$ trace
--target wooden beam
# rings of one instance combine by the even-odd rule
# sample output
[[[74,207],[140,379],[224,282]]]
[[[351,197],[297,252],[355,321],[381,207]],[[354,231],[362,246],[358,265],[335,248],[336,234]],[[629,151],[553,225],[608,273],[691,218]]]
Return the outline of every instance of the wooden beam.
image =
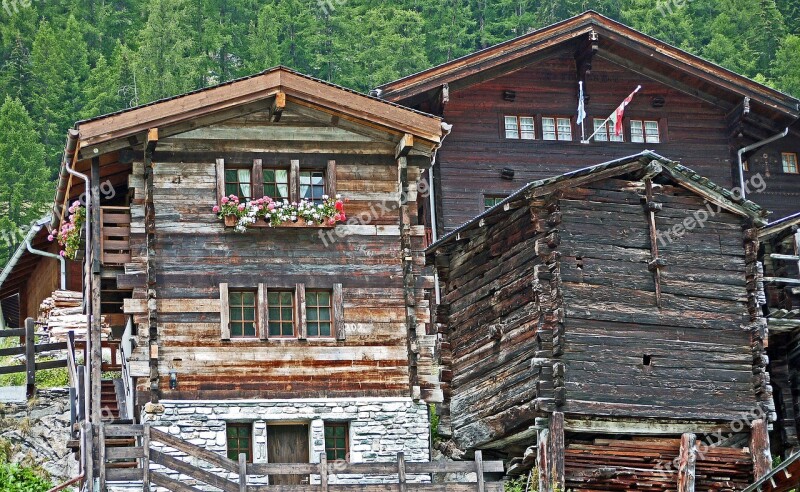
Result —
[[[549,463],[551,468],[550,478],[553,490],[561,491],[565,490],[565,447],[564,414],[561,412],[555,412],[551,415],[549,424],[550,454],[550,459]]]
[[[395,158],[406,157],[413,148],[414,144],[414,139],[413,135],[409,134],[404,134],[401,138],[395,149]]]
[[[752,422],[751,427],[751,433],[750,448],[753,460],[753,467],[755,480],[757,481],[764,477],[771,471],[772,461],[767,423],[766,419],[760,419]]]
[[[660,271],[663,265],[659,257],[658,242],[657,240],[658,234],[655,213],[659,206],[653,201],[653,193],[652,178],[648,177],[644,179],[646,191],[646,211],[649,227],[649,232],[651,248],[651,261],[648,268],[653,272],[655,288],[655,296],[656,306],[660,309],[662,306],[662,299],[661,278]],[[645,173],[649,176],[651,174]]]
[[[270,109],[270,121],[274,122],[276,123],[280,121],[283,112],[286,106],[286,94],[283,92],[278,92],[275,96],[275,98]]]
[[[592,68],[592,59],[599,50],[599,34],[594,30],[591,31],[585,35],[583,39],[579,41],[579,46],[574,55],[575,59],[578,79],[580,81],[584,81],[584,89],[586,89],[585,79],[586,75],[590,73]]]
[[[696,442],[696,438],[695,434],[689,433],[682,434],[679,455],[678,484],[678,492],[695,492],[695,470],[697,457]]]
[[[152,128],[148,130],[146,139],[145,144],[145,154],[150,156],[152,159],[152,155],[155,150],[158,143],[159,137],[159,132],[158,128]]]

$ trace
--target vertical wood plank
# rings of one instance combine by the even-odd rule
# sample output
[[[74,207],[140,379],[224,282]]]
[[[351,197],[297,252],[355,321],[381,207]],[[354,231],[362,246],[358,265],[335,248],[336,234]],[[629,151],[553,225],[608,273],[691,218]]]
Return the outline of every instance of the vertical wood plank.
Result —
[[[307,338],[306,301],[305,296],[305,284],[296,284],[296,319],[298,335],[298,338],[302,340]]]
[[[217,204],[220,204],[223,196],[225,196],[225,160],[220,158],[216,160],[217,200]]]
[[[252,169],[251,175],[252,197],[254,199],[262,198],[264,195],[263,164],[261,159],[254,159]]]
[[[298,202],[300,199],[300,160],[290,160],[290,191],[289,189],[290,196],[290,202]]]
[[[401,492],[407,492],[406,479],[406,473],[404,455],[403,451],[397,454],[398,472],[398,490]]]
[[[326,181],[325,179],[326,193],[332,198],[336,196],[337,192],[336,179],[337,179],[336,168],[336,160],[329,160],[326,169]]]
[[[257,319],[259,336],[261,340],[267,340],[269,331],[268,326],[268,290],[265,284],[261,283],[258,286],[257,313]]]
[[[247,464],[246,455],[245,453],[240,453],[238,462],[239,466],[239,492],[247,492],[247,473],[246,468]]]
[[[696,435],[689,433],[684,433],[681,438],[679,457],[678,482],[678,492],[695,492],[695,487],[696,447]]]
[[[343,294],[342,284],[338,283],[333,285],[332,302],[333,306],[333,317],[335,336],[337,340],[345,340],[346,336],[345,328]]]
[[[539,471],[539,492],[552,492],[552,483],[550,479],[550,460],[549,429],[542,429],[538,431],[537,449],[537,468]]]
[[[98,425],[98,458],[100,475],[99,473],[100,491],[105,492],[106,490],[106,458],[105,435],[105,424],[101,422]]]
[[[230,340],[230,325],[229,294],[228,283],[221,283],[220,286],[220,331],[222,340]]]
[[[328,469],[327,456],[326,452],[320,452],[320,476],[321,492],[328,492]]]
[[[29,399],[35,395],[35,326],[34,321],[31,317],[25,319],[25,359],[27,382],[26,389],[26,393]]]
[[[474,457],[476,471],[477,481],[477,488],[478,492],[485,492],[484,466],[482,456],[482,450],[476,450],[475,453],[475,459]]]
[[[551,415],[549,427],[550,449],[551,482],[553,490],[565,490],[565,445],[564,422],[564,416],[562,412],[555,412]]]
[[[141,465],[143,472],[143,492],[150,492],[150,475],[149,471],[150,441],[150,424],[144,424],[144,429],[142,441],[143,453],[144,454]]]
[[[101,317],[102,313],[101,296],[100,237],[101,233],[100,214],[100,157],[94,157],[91,162],[90,197],[90,205],[87,210],[87,220],[91,222],[91,237],[86,239],[91,241],[90,258],[86,260],[91,264],[91,294],[89,306],[90,332],[87,337],[89,339],[90,353],[89,359],[90,365],[91,415],[92,427],[98,427],[102,425],[102,400],[102,372]],[[105,466],[100,460],[98,433],[93,442],[93,458],[94,468],[98,470],[101,483],[105,479]]]
[[[751,444],[750,448],[752,453],[755,479],[757,482],[771,471],[772,458],[771,455],[769,438],[766,420],[763,419],[753,421],[751,428]]]

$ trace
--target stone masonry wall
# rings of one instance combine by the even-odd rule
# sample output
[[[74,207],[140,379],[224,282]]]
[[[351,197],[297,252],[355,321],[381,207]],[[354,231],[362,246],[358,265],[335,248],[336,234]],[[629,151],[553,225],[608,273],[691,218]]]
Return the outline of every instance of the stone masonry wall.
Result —
[[[425,404],[416,403],[409,399],[384,398],[352,399],[256,400],[252,401],[162,401],[163,413],[143,414],[143,422],[148,422],[158,429],[197,445],[226,456],[226,423],[252,423],[253,463],[267,463],[267,424],[290,423],[307,424],[309,428],[310,462],[316,463],[325,450],[324,422],[349,422],[349,450],[350,462],[396,462],[398,452],[404,452],[406,461],[430,461],[430,433],[428,409]],[[397,476],[338,475],[330,478],[330,483],[396,483]],[[429,482],[429,476],[407,476],[409,482]],[[181,453],[167,448],[167,453],[180,457]],[[318,483],[318,477],[312,476],[311,483]],[[228,475],[230,479],[236,481],[238,476]],[[181,477],[187,483],[192,482],[186,477]]]

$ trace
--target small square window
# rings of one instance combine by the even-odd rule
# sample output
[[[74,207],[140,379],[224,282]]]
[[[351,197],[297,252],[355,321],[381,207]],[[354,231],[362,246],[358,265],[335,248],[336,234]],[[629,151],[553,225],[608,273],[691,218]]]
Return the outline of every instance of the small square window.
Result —
[[[487,210],[495,206],[503,201],[507,196],[493,195],[484,195],[484,210]]]
[[[289,338],[296,337],[294,318],[294,296],[292,291],[268,291],[267,295],[268,309],[268,333],[270,337],[282,337]]]
[[[243,168],[226,168],[224,173],[225,177],[225,195],[228,196],[232,195],[236,196],[241,200],[248,200],[252,198],[252,193],[251,170]]]
[[[307,336],[317,338],[332,337],[332,318],[331,291],[306,291],[306,314]]]
[[[264,195],[277,200],[289,198],[289,171],[286,169],[263,169],[263,175]]]
[[[251,338],[257,336],[256,312],[257,308],[256,303],[256,295],[254,291],[230,291],[229,296],[230,334],[231,338]]]
[[[229,423],[226,425],[227,445],[227,457],[231,460],[238,462],[239,454],[245,453],[247,463],[252,463],[252,425],[245,423]]]
[[[349,449],[348,443],[349,437],[349,425],[345,422],[326,422],[324,427],[325,433],[325,449],[328,461],[347,461]]]
[[[794,174],[798,174],[798,158],[796,153],[782,153],[782,165],[784,173]]]
[[[322,203],[322,198],[325,193],[325,174],[321,171],[301,171],[299,175],[300,183],[300,198],[316,203]]]

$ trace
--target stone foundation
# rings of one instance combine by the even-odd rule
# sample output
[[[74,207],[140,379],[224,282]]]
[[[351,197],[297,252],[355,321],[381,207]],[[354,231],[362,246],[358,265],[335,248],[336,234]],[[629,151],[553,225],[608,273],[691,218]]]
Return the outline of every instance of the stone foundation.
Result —
[[[325,399],[226,401],[162,401],[164,413],[143,414],[142,420],[158,429],[191,443],[223,455],[227,452],[226,423],[248,423],[252,425],[253,463],[267,463],[267,425],[282,423],[307,424],[309,428],[310,463],[319,462],[321,453],[325,452],[324,426],[326,422],[347,422],[349,426],[349,461],[354,463],[367,462],[396,462],[398,452],[404,452],[406,461],[430,461],[430,430],[427,406],[408,399],[384,398],[363,398],[359,399]],[[338,475],[330,477],[330,483],[397,483],[397,476]],[[429,476],[407,476],[409,482],[430,482]],[[180,457],[181,453],[168,449],[168,453]],[[311,475],[311,483],[318,483],[318,477]],[[265,479],[261,478],[252,483],[265,483]],[[230,475],[229,479],[238,480],[238,476]]]

